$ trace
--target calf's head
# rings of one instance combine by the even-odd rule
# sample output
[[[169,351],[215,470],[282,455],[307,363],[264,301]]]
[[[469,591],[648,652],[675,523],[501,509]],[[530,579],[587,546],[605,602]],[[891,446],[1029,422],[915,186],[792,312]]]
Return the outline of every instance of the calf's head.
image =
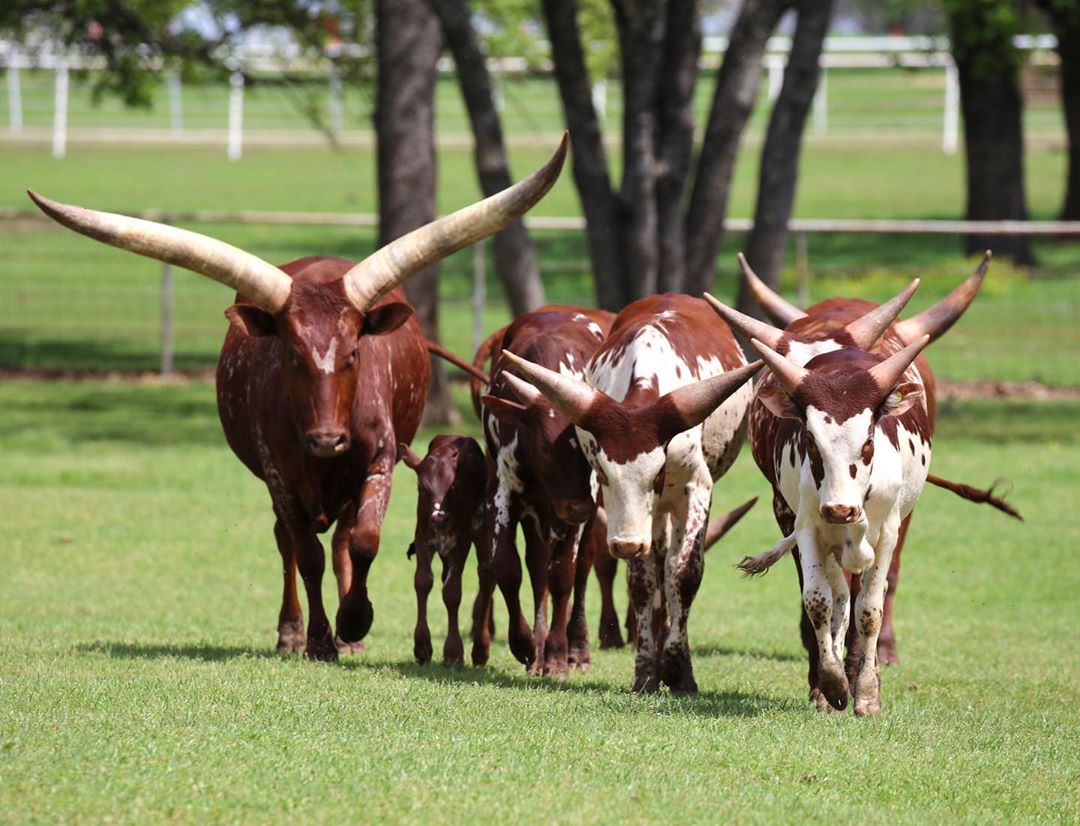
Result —
[[[361,335],[390,333],[404,323],[413,310],[402,302],[379,303],[381,299],[413,273],[511,224],[543,197],[557,179],[565,159],[567,135],[548,163],[521,182],[495,195],[424,226],[388,244],[332,279],[295,279],[284,270],[236,247],[203,235],[159,223],[72,206],[47,199],[31,191],[29,195],[45,214],[72,230],[108,244],[198,272],[236,290],[244,298],[226,311],[229,321],[245,335],[278,337],[281,366],[303,450],[316,457],[331,457],[344,453],[350,445],[349,416],[355,398],[358,376],[357,343]]]
[[[398,444],[398,458],[418,475],[418,517],[426,519],[433,529],[440,531],[453,524],[468,525],[481,498],[484,478],[484,459],[482,451],[474,439],[462,436],[439,435],[432,440],[426,456],[422,458],[403,442]],[[468,513],[455,512],[464,505]]]
[[[922,386],[916,381],[904,381],[904,374],[922,349],[929,343],[929,336],[924,336],[885,359],[854,348],[846,348],[818,356],[802,367],[754,338],[751,343],[762,355],[774,380],[761,382],[757,392],[758,398],[775,416],[797,420],[801,425],[803,448],[819,493],[820,516],[824,521],[836,524],[856,523],[864,519],[863,505],[868,496],[877,427],[885,418],[900,416],[922,397]]]
[[[665,482],[668,443],[677,435],[700,424],[763,365],[761,361],[677,389],[645,404],[633,405],[617,401],[583,381],[571,378],[503,351],[525,381],[511,374],[508,378],[517,393],[531,406],[541,405],[544,398],[576,426],[582,450],[598,479],[606,513],[609,551],[618,558],[637,558],[650,552],[654,517]]]

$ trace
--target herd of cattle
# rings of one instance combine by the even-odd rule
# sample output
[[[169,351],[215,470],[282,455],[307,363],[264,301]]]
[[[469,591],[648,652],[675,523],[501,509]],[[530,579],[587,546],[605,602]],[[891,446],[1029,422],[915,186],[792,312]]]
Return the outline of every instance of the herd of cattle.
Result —
[[[413,654],[423,664],[433,657],[425,606],[433,584],[432,559],[440,557],[449,623],[442,659],[461,666],[465,653],[458,622],[463,570],[471,545],[477,549],[479,588],[472,614],[472,663],[487,662],[493,631],[492,596],[497,585],[507,605],[509,648],[533,675],[560,676],[590,663],[583,595],[594,562],[601,589],[601,646],[624,644],[612,597],[618,559],[625,561],[630,603],[626,634],[637,647],[632,691],[696,692],[688,635],[689,613],[702,578],[705,549],[754,504],[751,500],[720,519],[708,520],[713,486],[732,465],[748,432],[754,459],[773,489],[773,511],[783,536],[774,547],[739,563],[747,574],[762,573],[788,552],[794,554],[802,593],[802,637],[808,653],[810,697],[821,710],[844,709],[852,696],[858,716],[880,712],[879,662],[896,661],[891,612],[902,549],[914,507],[926,481],[1018,515],[991,493],[928,475],[935,416],[934,377],[921,351],[959,319],[980,288],[989,258],[945,300],[910,319],[896,320],[919,282],[885,304],[834,298],[802,311],[777,296],[741,261],[748,285],[774,326],[735,311],[711,296],[659,295],[638,300],[617,313],[554,305],[526,314],[486,340],[471,366],[474,404],[482,422],[486,451],[468,436],[437,436],[423,458],[410,449],[425,404],[432,352],[454,358],[425,339],[399,286],[410,274],[510,224],[540,200],[558,177],[566,154],[566,138],[550,161],[521,183],[395,240],[358,264],[327,257],[307,257],[279,267],[220,241],[162,224],[71,206],[29,193],[46,215],[91,238],[198,272],[237,290],[217,371],[217,402],[228,445],[269,490],[284,573],[277,648],[325,660],[359,648],[374,619],[367,587],[398,459],[416,472],[419,490],[415,539],[417,616]],[[318,537],[333,524],[332,561],[340,597],[333,627],[320,596],[326,557]],[[520,526],[535,609],[530,624],[521,605],[522,567],[515,541]],[[296,586],[297,569],[308,597],[306,632]],[[763,358],[748,365],[735,332]]]

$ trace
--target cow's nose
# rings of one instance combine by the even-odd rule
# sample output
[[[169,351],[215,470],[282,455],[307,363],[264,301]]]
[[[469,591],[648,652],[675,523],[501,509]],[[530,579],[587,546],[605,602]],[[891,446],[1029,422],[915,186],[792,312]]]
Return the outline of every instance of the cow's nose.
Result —
[[[617,558],[627,560],[640,558],[645,555],[648,547],[646,543],[634,540],[612,540],[609,544],[609,549],[612,555]]]
[[[307,447],[310,454],[317,457],[326,458],[341,454],[347,449],[349,442],[349,435],[344,429],[336,428],[329,428],[309,431],[306,438]]]
[[[593,515],[595,508],[594,503],[589,499],[583,500],[566,500],[559,502],[556,508],[556,515],[563,521],[574,524],[581,524],[589,520]]]
[[[821,507],[821,514],[825,521],[832,524],[850,524],[859,521],[862,515],[862,510],[860,506],[854,505],[826,504]]]

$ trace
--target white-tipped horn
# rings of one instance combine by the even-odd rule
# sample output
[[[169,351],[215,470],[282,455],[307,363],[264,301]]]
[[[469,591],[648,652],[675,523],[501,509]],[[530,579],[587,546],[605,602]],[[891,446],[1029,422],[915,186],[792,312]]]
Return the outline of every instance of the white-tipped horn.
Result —
[[[806,316],[805,312],[784,299],[764,283],[754,272],[743,254],[739,253],[738,258],[744,279],[752,295],[765,312],[775,324],[786,327],[794,321]]]
[[[767,343],[772,349],[778,347],[783,331],[764,322],[747,315],[727,306],[706,291],[704,298],[721,317],[733,328],[740,333],[747,339],[756,338]]]
[[[973,274],[941,301],[913,317],[899,322],[894,326],[898,334],[904,342],[913,342],[923,335],[929,335],[931,341],[935,341],[949,329],[966,310],[978,292],[985,278],[992,255],[987,249],[980,264]]]
[[[481,239],[500,231],[522,216],[548,192],[559,176],[567,153],[568,133],[564,133],[561,143],[553,155],[542,167],[520,182],[490,197],[427,224],[389,243],[349,270],[344,277],[346,292],[352,304],[362,311],[369,307],[412,274]]]
[[[502,356],[510,362],[515,372],[527,379],[541,393],[573,424],[580,424],[599,395],[598,391],[582,381],[566,376],[537,364],[521,358],[507,350],[502,350]]]
[[[751,343],[761,355],[769,369],[781,384],[785,391],[790,395],[794,395],[803,381],[808,375],[809,371],[777,353],[758,339],[752,339]]]
[[[54,201],[29,190],[28,194],[41,211],[65,227],[104,243],[197,272],[230,287],[266,311],[276,313],[285,305],[291,290],[291,278],[279,268],[236,247],[201,234],[142,219],[83,208]]]
[[[845,329],[851,336],[857,346],[865,350],[871,349],[896,318],[906,305],[919,286],[920,281],[917,277],[903,291],[893,298],[875,308],[865,315],[846,325]]]
[[[929,343],[931,339],[927,334],[917,340],[883,361],[870,368],[869,373],[883,393],[888,393],[898,382],[903,374],[919,354]]]

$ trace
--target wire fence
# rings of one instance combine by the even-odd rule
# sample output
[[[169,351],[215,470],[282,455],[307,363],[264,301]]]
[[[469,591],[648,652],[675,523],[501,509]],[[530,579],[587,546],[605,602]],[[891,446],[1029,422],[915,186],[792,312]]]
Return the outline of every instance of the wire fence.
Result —
[[[213,368],[227,323],[222,314],[233,296],[217,283],[82,239],[18,210],[0,211],[0,229],[8,262],[0,275],[0,367],[17,371],[105,372],[112,371],[205,371]],[[1080,247],[1056,239],[1080,237],[1080,223],[1029,222],[995,226],[995,230],[1051,236],[1039,249],[1045,265],[1035,270],[1016,270],[996,261],[983,291],[964,319],[933,347],[932,362],[941,378],[956,381],[1035,381],[1062,387],[1080,387]],[[881,301],[896,293],[915,275],[924,282],[910,308],[914,312],[945,295],[973,266],[959,255],[958,231],[977,228],[963,222],[847,221],[795,220],[780,291],[802,306],[835,295],[851,295]],[[374,248],[375,215],[211,213],[147,213],[144,217],[192,226],[281,262],[318,251],[359,260]],[[490,243],[454,255],[441,264],[440,307],[442,340],[456,352],[470,356],[479,338],[510,320],[502,288],[495,275]],[[549,301],[591,306],[594,291],[581,219],[537,219],[530,224]],[[731,219],[713,291],[719,296],[734,296],[738,278],[735,256],[750,222]],[[904,240],[917,234],[919,257]]]

